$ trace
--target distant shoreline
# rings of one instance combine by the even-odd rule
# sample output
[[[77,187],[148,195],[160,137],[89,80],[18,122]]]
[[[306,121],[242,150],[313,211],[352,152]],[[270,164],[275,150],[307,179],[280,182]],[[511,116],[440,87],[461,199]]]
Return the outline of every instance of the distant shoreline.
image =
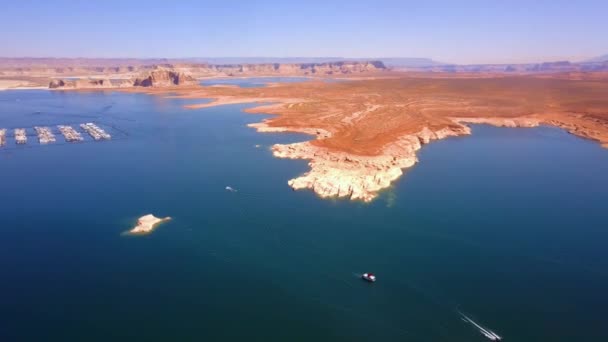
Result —
[[[22,80],[0,79],[0,91],[11,90],[21,90],[44,89],[49,89],[41,85],[33,84],[31,82]]]

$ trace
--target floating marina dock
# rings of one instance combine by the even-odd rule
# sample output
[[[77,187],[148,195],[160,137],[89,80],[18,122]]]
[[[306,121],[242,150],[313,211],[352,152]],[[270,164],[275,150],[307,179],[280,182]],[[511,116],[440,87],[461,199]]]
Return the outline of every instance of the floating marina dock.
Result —
[[[36,126],[34,128],[38,136],[38,137],[40,144],[46,144],[57,141],[54,135],[49,127],[42,127]]]
[[[66,142],[70,143],[75,142],[105,141],[112,140],[112,136],[97,123],[88,122],[88,123],[51,126],[39,126],[20,128],[0,128],[0,147],[5,146],[8,139],[14,138],[16,145],[25,145],[28,141],[28,135],[34,137],[32,130],[34,131],[40,144],[44,145],[57,142],[57,135],[62,134]],[[116,129],[119,138],[128,134],[113,126],[107,126],[111,129]],[[92,138],[86,138],[85,133],[89,135]]]
[[[86,131],[94,140],[109,140],[111,139],[111,135],[106,132],[98,126],[93,123],[84,123],[86,124],[81,124],[80,127]]]
[[[26,144],[27,140],[26,130],[22,128],[18,128],[14,130],[15,138],[17,144]]]
[[[64,125],[59,125],[58,128],[61,133],[64,137],[67,142],[70,142],[83,141],[83,138],[80,132],[76,131],[73,127]]]

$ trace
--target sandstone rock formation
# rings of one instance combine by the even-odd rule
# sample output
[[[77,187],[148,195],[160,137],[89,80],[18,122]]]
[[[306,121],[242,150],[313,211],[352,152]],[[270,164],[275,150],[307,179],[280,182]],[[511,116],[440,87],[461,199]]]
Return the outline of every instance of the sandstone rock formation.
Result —
[[[65,81],[61,79],[53,79],[49,84],[49,88],[53,89],[58,88],[62,88],[66,86],[66,81]]]
[[[453,118],[454,121],[458,123],[481,124],[485,124],[500,127],[508,127],[512,128],[519,127],[536,127],[540,125],[540,120],[536,118],[527,117],[509,118],[488,117],[484,118]]]
[[[351,61],[346,62],[316,63],[288,64],[280,64],[276,63],[268,64],[216,65],[209,65],[209,69],[214,72],[231,76],[244,75],[291,75],[314,76],[342,75],[366,73],[375,73],[388,70],[381,61],[367,61],[363,62]]]
[[[168,69],[161,69],[154,70],[146,73],[135,79],[134,78],[133,85],[135,86],[146,87],[165,87],[172,86],[193,85],[197,84],[196,79],[189,75],[185,73],[172,70]]]
[[[49,89],[88,89],[111,88],[115,85],[108,79],[79,79],[73,80],[53,79],[49,84]]]
[[[311,170],[303,175],[289,181],[288,183],[294,190],[310,188],[321,197],[346,197],[352,200],[362,200],[368,202],[375,198],[380,190],[389,187],[391,183],[403,174],[403,169],[411,167],[417,162],[416,151],[420,149],[422,145],[428,143],[432,140],[441,139],[451,136],[470,134],[470,129],[462,125],[456,125],[436,131],[432,131],[425,126],[419,133],[403,135],[396,141],[385,146],[381,154],[376,156],[360,156],[316,146],[308,142],[297,143],[285,145],[277,144],[272,147],[274,156],[281,158],[300,159],[308,159]]]
[[[20,79],[29,77],[46,78],[60,78],[72,77],[83,78],[139,79],[146,84],[145,79],[151,77],[149,73],[161,70],[171,70],[177,73],[188,74],[195,78],[210,77],[243,76],[316,76],[372,74],[390,70],[380,61],[351,61],[320,63],[272,63],[250,64],[226,64],[188,63],[183,61],[119,59],[83,59],[25,59],[19,63],[20,59],[0,58],[0,77],[9,77]],[[156,79],[152,76],[151,82],[158,81],[169,84],[166,78],[163,82],[164,76],[159,74],[160,78]]]
[[[449,137],[471,134],[471,129],[463,123],[486,124],[502,127],[537,127],[540,123],[538,119],[523,117],[519,118],[454,118],[454,125],[433,131],[427,127],[416,133],[403,135],[394,142],[387,144],[378,156],[360,156],[316,146],[308,142],[288,144],[277,144],[272,147],[273,155],[280,158],[299,159],[308,159],[311,170],[303,175],[288,181],[288,185],[295,190],[302,189],[310,189],[322,197],[346,197],[352,200],[361,200],[368,202],[374,199],[380,190],[388,187],[403,174],[403,169],[409,168],[419,161],[415,154],[424,144]],[[284,131],[278,128],[269,131],[264,124],[249,124],[261,132],[271,132]],[[314,129],[305,130],[299,129],[303,133],[310,133],[318,131]]]
[[[193,85],[197,84],[196,79],[187,74],[168,69],[160,68],[142,74],[136,78],[117,80],[114,83],[108,79],[78,79],[74,80],[58,79],[52,80],[49,84],[49,89],[88,89],[111,88],[147,87],[167,87],[187,85]]]

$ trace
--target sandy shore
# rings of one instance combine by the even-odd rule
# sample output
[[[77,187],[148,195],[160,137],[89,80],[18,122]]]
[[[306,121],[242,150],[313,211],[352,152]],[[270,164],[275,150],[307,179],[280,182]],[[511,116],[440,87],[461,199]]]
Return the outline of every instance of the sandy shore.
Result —
[[[7,90],[16,90],[37,89],[48,89],[48,87],[41,86],[24,80],[0,80],[0,91]]]
[[[213,107],[223,105],[237,104],[254,103],[279,103],[283,104],[296,103],[306,101],[302,99],[294,99],[276,98],[254,97],[245,97],[223,96],[218,97],[214,97],[211,102],[207,103],[196,104],[186,105],[185,108],[194,109],[199,109]],[[224,88],[235,89],[232,87],[213,87],[213,86],[209,88]]]
[[[135,227],[128,231],[129,234],[147,234],[151,232],[161,223],[166,221],[171,220],[171,217],[159,218],[151,214],[147,214],[139,218]]]

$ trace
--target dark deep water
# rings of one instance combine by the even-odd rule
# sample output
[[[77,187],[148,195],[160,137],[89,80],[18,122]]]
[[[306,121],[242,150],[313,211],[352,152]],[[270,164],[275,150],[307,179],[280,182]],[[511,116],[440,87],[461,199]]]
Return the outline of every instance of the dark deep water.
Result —
[[[116,130],[116,141],[40,146],[32,136],[25,147],[15,147],[12,137],[0,151],[0,271],[0,341],[214,341],[218,340],[313,341],[487,341],[475,328],[459,319],[458,309],[510,341],[607,341],[606,320],[608,316],[608,211],[608,150],[553,128],[509,129],[475,126],[473,136],[434,142],[420,150],[420,162],[372,204],[317,199],[310,191],[292,192],[286,181],[307,170],[306,162],[275,159],[267,148],[274,143],[300,141],[309,137],[289,134],[261,134],[245,126],[264,117],[241,113],[242,105],[183,111],[183,100],[119,93],[72,93],[37,91],[0,91],[0,127],[9,128],[94,121]],[[121,236],[139,216],[148,213],[175,218],[145,237]],[[372,286],[359,280],[358,273],[374,271],[380,280]],[[237,193],[226,192],[226,185],[239,189]]]

